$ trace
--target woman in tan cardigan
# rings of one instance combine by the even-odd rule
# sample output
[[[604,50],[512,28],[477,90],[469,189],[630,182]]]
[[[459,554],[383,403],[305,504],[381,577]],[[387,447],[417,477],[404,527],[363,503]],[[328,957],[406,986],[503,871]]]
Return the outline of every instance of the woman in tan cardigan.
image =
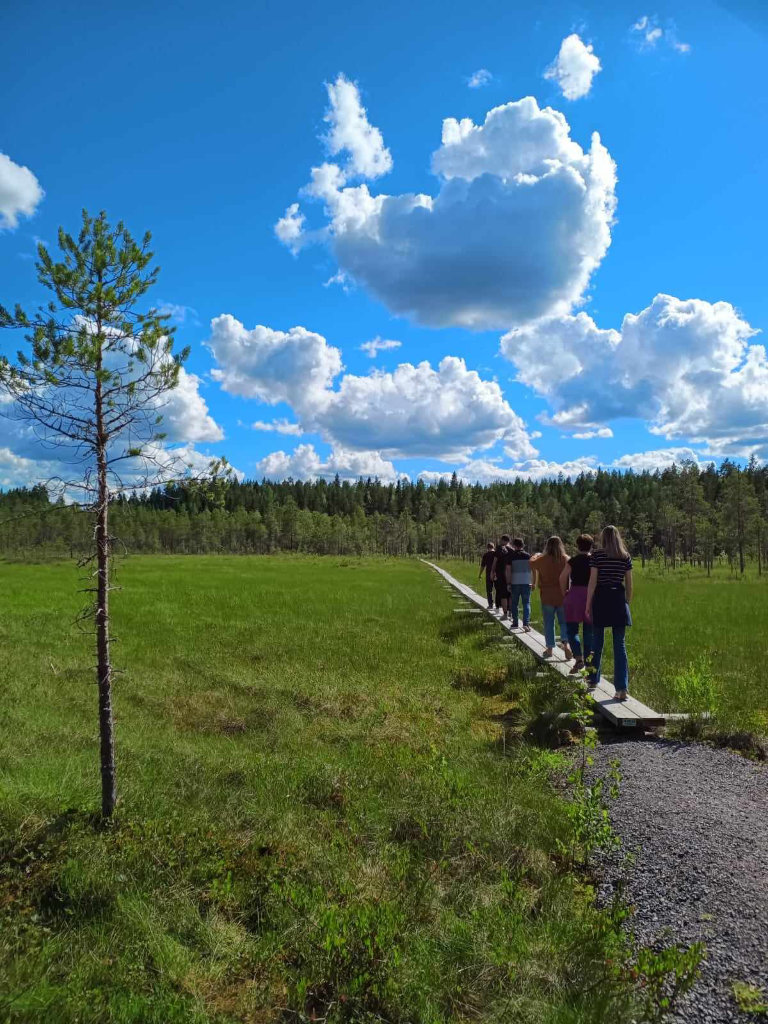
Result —
[[[567,629],[563,604],[564,599],[560,581],[560,577],[569,559],[560,536],[552,536],[546,543],[544,552],[531,557],[530,566],[535,575],[540,592],[546,645],[545,658],[553,657],[555,642],[555,618],[557,617],[560,633],[560,640],[567,660],[571,660],[572,656],[567,638]]]

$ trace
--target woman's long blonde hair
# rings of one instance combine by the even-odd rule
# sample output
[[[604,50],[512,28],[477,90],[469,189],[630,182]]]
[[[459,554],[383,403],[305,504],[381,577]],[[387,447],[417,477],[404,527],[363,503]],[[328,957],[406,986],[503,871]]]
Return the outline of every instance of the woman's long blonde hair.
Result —
[[[549,538],[545,544],[544,553],[557,560],[567,560],[567,552],[560,537],[555,535]]]
[[[618,528],[609,524],[602,530],[601,537],[601,546],[608,556],[616,559],[629,557],[629,553],[624,543]]]

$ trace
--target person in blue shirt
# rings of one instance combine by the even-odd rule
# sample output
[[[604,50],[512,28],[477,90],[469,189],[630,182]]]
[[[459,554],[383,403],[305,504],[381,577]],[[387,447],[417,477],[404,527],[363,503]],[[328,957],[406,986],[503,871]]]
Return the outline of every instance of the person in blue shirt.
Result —
[[[509,557],[510,571],[509,598],[514,628],[519,627],[518,612],[518,605],[522,601],[523,621],[523,628],[524,632],[530,632],[531,584],[530,554],[525,550],[523,538],[515,537],[512,542]]]

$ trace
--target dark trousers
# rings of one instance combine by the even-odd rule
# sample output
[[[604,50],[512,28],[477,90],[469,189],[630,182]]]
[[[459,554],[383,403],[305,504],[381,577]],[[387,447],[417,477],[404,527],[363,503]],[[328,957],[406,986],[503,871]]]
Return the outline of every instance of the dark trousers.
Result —
[[[490,576],[490,574],[486,574],[486,591],[487,599],[489,606],[493,606],[494,602],[494,586],[493,581]]]

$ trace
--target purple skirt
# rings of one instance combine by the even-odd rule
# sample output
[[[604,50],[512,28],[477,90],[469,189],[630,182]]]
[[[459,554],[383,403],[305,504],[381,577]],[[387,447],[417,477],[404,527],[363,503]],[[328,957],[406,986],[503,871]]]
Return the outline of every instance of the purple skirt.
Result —
[[[586,618],[585,613],[588,587],[579,585],[570,587],[563,601],[566,622],[577,623],[584,622]]]

